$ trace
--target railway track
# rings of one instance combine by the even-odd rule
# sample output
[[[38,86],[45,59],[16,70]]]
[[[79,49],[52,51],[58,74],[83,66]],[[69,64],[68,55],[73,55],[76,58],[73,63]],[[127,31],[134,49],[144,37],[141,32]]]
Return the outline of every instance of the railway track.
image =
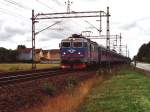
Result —
[[[14,75],[26,74],[31,73],[36,73],[44,71],[57,70],[61,68],[52,68],[50,69],[45,69],[31,70],[22,70],[16,71],[6,72],[2,71],[4,72],[0,72],[0,77]]]
[[[40,71],[34,71],[33,73],[33,71],[30,73],[26,72],[28,73],[17,74],[19,73],[15,74],[14,72],[11,76],[10,73],[8,77],[8,75],[4,76],[1,76],[0,79],[0,86],[2,86],[16,83],[21,82],[32,80],[38,79],[40,78],[44,78],[51,77],[57,75],[65,74],[66,73],[70,73],[74,71],[67,70],[57,69],[52,70],[54,69],[51,70],[47,70],[43,71],[44,70]]]

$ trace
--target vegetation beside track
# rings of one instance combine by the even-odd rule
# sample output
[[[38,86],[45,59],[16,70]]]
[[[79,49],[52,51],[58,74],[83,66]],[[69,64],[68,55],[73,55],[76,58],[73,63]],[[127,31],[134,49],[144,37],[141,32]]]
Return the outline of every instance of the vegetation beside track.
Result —
[[[103,83],[99,83],[96,87],[92,89],[92,91],[88,96],[85,101],[85,102],[81,107],[79,111],[82,112],[149,112],[150,110],[150,78],[148,77],[146,77],[141,73],[130,70],[122,70],[121,72],[107,80],[106,79]]]
[[[78,72],[63,74],[65,75],[59,75],[59,74],[53,77],[39,79],[25,82],[15,83],[11,85],[0,87],[0,110],[3,112],[61,112],[67,109],[68,110],[73,109],[79,105],[79,101],[83,101],[80,99],[87,95],[84,94],[89,92],[86,90],[94,83],[91,83],[96,81],[89,82],[89,81],[84,85],[84,83],[80,81],[85,81],[88,79],[92,80],[95,75],[95,71],[78,71]],[[79,87],[82,86],[81,91],[79,94],[79,90],[75,90],[77,94],[73,95],[73,92],[77,85],[78,86],[79,84]]]
[[[0,71],[12,71],[23,70],[27,70],[31,69],[32,65],[33,64],[25,63],[2,63],[4,64],[0,64]],[[61,65],[57,64],[37,64],[37,69],[51,68],[55,67],[59,67]]]

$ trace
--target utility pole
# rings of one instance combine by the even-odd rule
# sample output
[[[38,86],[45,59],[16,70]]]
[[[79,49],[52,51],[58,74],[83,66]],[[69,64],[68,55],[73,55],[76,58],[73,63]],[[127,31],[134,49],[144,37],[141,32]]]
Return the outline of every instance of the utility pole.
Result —
[[[121,42],[121,38],[122,40],[121,32],[119,37],[120,41],[120,45],[119,50],[120,55],[122,53],[122,49],[121,46],[122,48]]]
[[[128,56],[127,45],[126,46],[126,58]]]
[[[128,51],[128,58],[130,56],[129,49]]]
[[[100,16],[99,20],[95,20],[98,21],[99,21],[99,37],[101,35],[102,29],[102,22],[101,11],[100,12]]]
[[[115,39],[113,43],[113,48],[115,51],[115,49],[117,45],[117,41],[118,35],[115,35]],[[114,43],[115,41],[115,45]]]
[[[36,53],[35,46],[35,39],[36,35],[44,31],[57,24],[61,22],[62,21],[58,21],[51,25],[37,32],[35,30],[35,23],[39,21],[36,20],[36,18],[38,15],[39,14],[35,15],[34,12],[34,10],[32,10],[32,19],[31,17],[32,23],[32,70],[36,70],[36,61],[35,63],[36,59],[36,55],[35,57]]]
[[[65,3],[67,6],[67,13],[70,13],[70,7],[73,2],[69,0],[66,2]]]
[[[32,21],[32,70],[35,70],[36,69],[35,56],[35,21],[34,10],[32,10],[32,19],[31,17]]]
[[[109,18],[110,14],[109,13],[109,7],[107,7],[107,11],[106,18],[107,18],[106,23],[107,21],[106,26],[106,45],[107,49],[110,49],[110,31]]]
[[[113,40],[113,50],[115,50],[115,45]]]

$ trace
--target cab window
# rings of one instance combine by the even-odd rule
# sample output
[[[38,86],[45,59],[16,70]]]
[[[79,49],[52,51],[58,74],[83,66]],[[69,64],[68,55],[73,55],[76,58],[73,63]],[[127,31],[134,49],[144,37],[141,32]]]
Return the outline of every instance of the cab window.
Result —
[[[62,45],[60,46],[65,47],[70,47],[70,42],[64,42],[60,44]]]
[[[82,47],[82,42],[74,42],[73,45],[73,47]]]
[[[87,47],[87,43],[85,41],[83,45],[85,47]]]

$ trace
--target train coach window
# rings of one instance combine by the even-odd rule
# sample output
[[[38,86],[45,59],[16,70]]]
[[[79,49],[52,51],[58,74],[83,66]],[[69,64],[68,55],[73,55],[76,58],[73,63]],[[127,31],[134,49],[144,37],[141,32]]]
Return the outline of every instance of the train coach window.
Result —
[[[83,46],[86,47],[87,47],[87,43],[84,42]]]
[[[82,47],[82,42],[74,42],[73,45],[73,47]]]
[[[65,47],[70,47],[70,42],[64,42],[60,44],[62,45],[60,46]]]

